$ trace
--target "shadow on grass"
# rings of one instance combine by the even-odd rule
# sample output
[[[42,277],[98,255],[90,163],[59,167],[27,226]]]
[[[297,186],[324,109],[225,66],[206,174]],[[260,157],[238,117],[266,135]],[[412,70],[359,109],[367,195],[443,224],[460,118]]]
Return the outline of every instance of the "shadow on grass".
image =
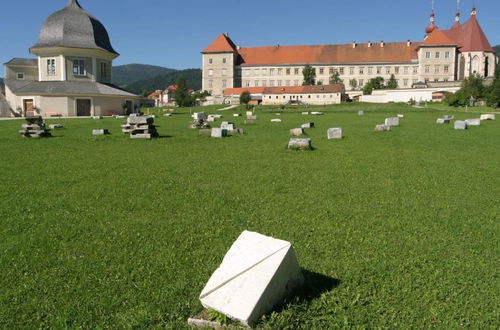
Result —
[[[282,303],[273,308],[272,313],[281,313],[292,305],[308,304],[312,301],[320,297],[324,293],[333,290],[339,286],[341,282],[339,279],[329,277],[325,275],[304,269],[301,269],[304,279],[303,285],[295,290],[295,292]],[[261,319],[257,324],[261,323],[263,319]]]

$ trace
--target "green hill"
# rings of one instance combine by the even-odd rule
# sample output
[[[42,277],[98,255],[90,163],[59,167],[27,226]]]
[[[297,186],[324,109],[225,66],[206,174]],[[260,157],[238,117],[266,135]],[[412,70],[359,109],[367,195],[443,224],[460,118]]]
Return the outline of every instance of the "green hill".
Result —
[[[125,88],[130,92],[138,94],[144,94],[144,92],[152,92],[156,90],[163,89],[170,85],[174,84],[179,76],[183,75],[187,82],[189,88],[197,90],[201,89],[202,73],[200,69],[187,69],[185,70],[176,71],[166,74],[157,76],[153,78],[147,79],[130,84]]]
[[[500,57],[500,45],[498,45],[494,47],[493,48],[497,56]]]
[[[177,71],[178,70],[156,66],[140,64],[130,64],[126,65],[117,66],[113,67],[113,84],[120,86],[125,87],[135,82],[149,79],[157,76],[164,75]]]

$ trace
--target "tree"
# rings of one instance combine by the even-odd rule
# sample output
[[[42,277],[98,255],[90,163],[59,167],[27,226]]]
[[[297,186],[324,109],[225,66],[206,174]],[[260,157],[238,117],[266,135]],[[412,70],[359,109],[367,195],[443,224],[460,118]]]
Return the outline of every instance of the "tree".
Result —
[[[194,101],[191,95],[190,95],[186,80],[183,75],[180,75],[177,80],[176,83],[176,89],[174,93],[174,97],[175,101],[179,107],[188,107],[193,105]]]
[[[391,76],[387,83],[387,88],[390,89],[397,89],[398,87],[398,83],[394,75],[395,74],[391,74]]]
[[[381,77],[377,77],[370,79],[370,81],[364,86],[363,90],[363,94],[366,95],[371,95],[373,90],[379,89],[383,89],[385,88],[384,83],[384,79]]]
[[[352,89],[356,89],[358,87],[358,83],[356,79],[353,79],[349,80],[349,84],[351,88],[352,86]]]
[[[331,84],[341,84],[342,82],[341,78],[340,80],[340,75],[338,71],[334,71],[330,77],[329,82]]]
[[[453,106],[463,106],[468,105],[472,97],[475,100],[483,98],[486,96],[486,90],[483,84],[483,78],[478,74],[474,74],[466,78],[465,78],[460,89],[454,94],[448,96],[445,101],[448,105]]]
[[[243,91],[241,95],[240,96],[240,104],[245,104],[245,105],[248,109],[248,104],[251,100],[251,95],[249,91]]]
[[[487,105],[496,108],[500,107],[500,64],[496,65],[495,78],[492,85],[489,90],[488,94],[486,95],[487,101]]]
[[[315,85],[316,74],[316,70],[311,66],[307,64],[304,68],[302,72],[303,74],[304,80],[303,84],[304,86],[309,85]]]

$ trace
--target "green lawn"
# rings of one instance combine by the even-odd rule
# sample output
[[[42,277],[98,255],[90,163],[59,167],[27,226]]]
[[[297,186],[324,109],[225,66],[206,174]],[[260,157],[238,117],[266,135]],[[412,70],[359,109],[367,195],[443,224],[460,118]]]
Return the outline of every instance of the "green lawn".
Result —
[[[150,141],[130,140],[120,133],[121,119],[56,119],[46,121],[65,125],[49,139],[23,139],[17,135],[22,121],[0,121],[0,329],[31,328],[184,328],[188,317],[200,310],[198,295],[232,243],[244,229],[291,241],[307,280],[297,297],[264,319],[257,327],[268,329],[381,328],[498,328],[500,313],[500,120],[487,122],[465,131],[454,131],[452,125],[434,124],[443,111],[428,109],[415,110],[401,105],[351,105],[325,108],[325,116],[303,116],[296,112],[281,114],[282,123],[270,123],[275,114],[269,109],[259,112],[257,125],[243,126],[244,117],[232,118],[233,111],[222,112],[224,118],[245,129],[245,135],[213,140],[188,128],[190,119],[186,111],[178,110],[172,117],[155,119],[162,138]],[[288,130],[312,120],[317,128],[306,130],[316,150],[308,152],[287,152]],[[399,113],[406,114],[400,125],[389,132],[373,132],[374,126]],[[330,127],[343,127],[345,139],[328,142],[325,131]],[[91,130],[108,127],[113,135],[92,138]],[[478,117],[466,112],[448,112],[461,119]],[[365,109],[366,115],[358,118],[358,109]]]

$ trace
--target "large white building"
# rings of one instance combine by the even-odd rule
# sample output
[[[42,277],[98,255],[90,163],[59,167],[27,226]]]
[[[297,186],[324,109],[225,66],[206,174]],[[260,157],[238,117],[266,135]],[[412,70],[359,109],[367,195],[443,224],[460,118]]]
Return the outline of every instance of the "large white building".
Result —
[[[405,89],[416,87],[449,87],[458,86],[463,79],[474,73],[486,78],[492,77],[498,60],[477,19],[477,12],[474,8],[468,21],[461,25],[459,12],[452,27],[446,30],[441,30],[435,25],[433,12],[430,23],[426,28],[426,38],[420,42],[409,41],[399,42],[355,43],[338,45],[238,47],[226,34],[221,34],[207,47],[202,51],[203,73],[203,90],[210,92],[215,103],[228,103],[223,90],[232,88],[266,87],[299,86],[303,83],[302,71],[305,65],[310,65],[316,70],[316,84],[328,85],[331,74],[337,71],[347,90],[361,89],[371,78],[381,77],[387,80],[394,75],[398,83],[398,88]]]
[[[30,53],[36,55],[37,59],[25,59],[15,58],[5,64],[5,95],[10,108],[10,115],[28,115],[90,116],[133,112],[139,101],[138,96],[123,90],[111,84],[112,76],[112,61],[120,55],[113,49],[107,32],[103,24],[83,10],[77,0],[70,0],[65,8],[49,16],[42,25],[37,43],[30,48]]]

